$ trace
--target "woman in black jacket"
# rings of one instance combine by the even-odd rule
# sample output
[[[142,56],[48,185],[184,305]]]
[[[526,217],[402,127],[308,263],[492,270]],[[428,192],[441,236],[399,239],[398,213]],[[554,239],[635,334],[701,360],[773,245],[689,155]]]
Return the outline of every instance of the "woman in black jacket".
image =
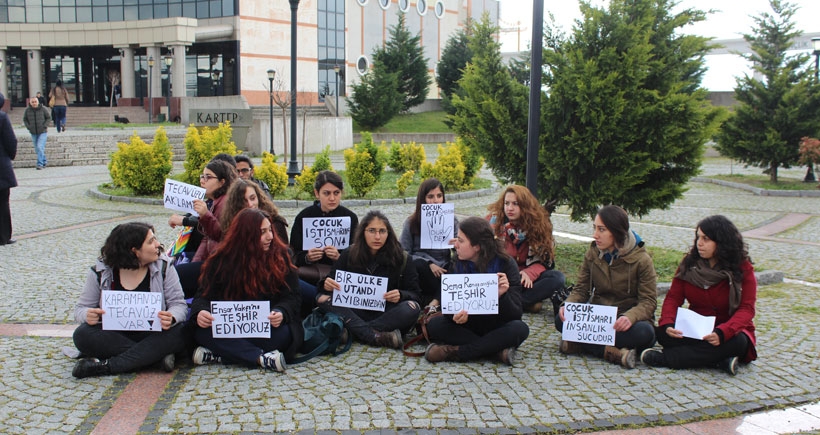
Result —
[[[476,217],[470,217],[460,223],[455,247],[457,258],[450,273],[464,274],[477,273],[495,273],[498,277],[498,314],[471,315],[464,309],[453,315],[445,315],[432,318],[426,326],[431,341],[436,342],[428,347],[425,353],[426,359],[431,362],[450,361],[464,361],[491,356],[508,365],[513,365],[517,347],[528,337],[529,328],[521,319],[522,315],[521,294],[522,288],[518,266],[495,237],[493,230],[486,220]]]
[[[403,250],[395,233],[386,216],[379,211],[370,211],[362,220],[354,236],[352,246],[343,252],[328,277],[320,282],[320,292],[317,298],[317,302],[321,309],[336,313],[344,319],[346,328],[357,339],[367,344],[395,348],[400,348],[403,344],[402,333],[408,331],[416,323],[420,311],[418,277],[415,267]],[[337,271],[353,272],[359,274],[388,278],[387,291],[384,296],[386,302],[384,312],[335,306],[332,300],[341,294],[341,284],[334,279]]]

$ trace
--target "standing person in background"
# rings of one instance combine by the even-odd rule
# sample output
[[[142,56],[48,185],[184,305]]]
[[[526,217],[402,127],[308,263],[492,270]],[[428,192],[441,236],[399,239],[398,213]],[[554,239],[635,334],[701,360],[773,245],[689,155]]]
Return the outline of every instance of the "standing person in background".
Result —
[[[555,270],[555,243],[549,214],[525,186],[511,185],[506,188],[498,200],[488,207],[490,214],[489,219],[497,239],[503,240],[506,252],[514,259],[519,269],[523,290],[521,296],[521,301],[524,311],[535,313],[540,312],[543,300],[549,298],[555,292],[563,288],[566,277],[559,271]]]
[[[57,79],[55,86],[49,93],[49,102],[54,99],[53,109],[54,113],[53,117],[58,133],[65,130],[67,111],[67,107],[69,103],[69,99],[68,92],[64,86],[62,80]]]
[[[239,177],[244,180],[251,181],[255,183],[267,194],[270,199],[274,199],[270,192],[270,187],[262,180],[255,178],[254,173],[254,165],[249,156],[241,155],[234,156]]]
[[[14,173],[12,161],[15,159],[17,151],[17,139],[13,130],[10,120],[5,112],[0,111],[0,246],[17,243],[12,237],[12,225],[9,200],[10,200],[10,189],[17,186],[17,181]],[[0,107],[3,107],[6,98],[0,92]]]
[[[47,134],[48,122],[52,119],[48,109],[40,104],[40,100],[36,97],[29,98],[29,105],[25,110],[23,116],[24,125],[31,134],[32,140],[37,157],[36,169],[40,170],[47,166],[47,162],[45,148],[47,140]]]
[[[46,107],[47,105],[46,99],[45,98],[42,94],[42,93],[38,91],[36,94],[36,98],[37,98],[40,105],[41,106]]]
[[[631,230],[627,213],[620,207],[608,204],[598,211],[593,224],[593,241],[585,254],[582,266],[579,270],[577,281],[565,303],[585,303],[617,307],[617,317],[613,326],[615,333],[615,346],[610,346],[564,341],[560,341],[559,352],[569,355],[584,352],[630,369],[635,367],[638,353],[655,344],[655,332],[653,326],[654,315],[657,305],[657,278],[652,258],[644,247],[644,243],[637,234]],[[555,327],[561,333],[566,319],[563,304],[555,318]]]
[[[657,330],[658,341],[663,347],[663,351],[647,349],[641,354],[641,361],[650,366],[675,368],[712,367],[717,366],[732,375],[736,375],[739,362],[750,362],[757,358],[754,322],[757,284],[750,258],[741,233],[729,219],[721,215],[714,215],[701,220],[697,225],[693,246],[679,266],[663,304]],[[682,331],[675,329],[678,310],[687,301],[689,309],[703,316],[715,316],[714,328],[712,332],[699,339],[684,337]]]

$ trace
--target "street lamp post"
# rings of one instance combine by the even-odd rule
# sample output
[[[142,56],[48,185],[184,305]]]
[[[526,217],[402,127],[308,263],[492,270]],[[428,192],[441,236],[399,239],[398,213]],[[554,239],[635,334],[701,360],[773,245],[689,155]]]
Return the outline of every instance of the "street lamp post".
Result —
[[[291,11],[291,66],[290,77],[291,81],[290,85],[291,97],[291,134],[290,138],[291,146],[290,159],[287,171],[288,177],[288,184],[291,185],[295,184],[295,176],[301,174],[296,157],[296,139],[297,128],[296,124],[297,116],[296,85],[297,69],[297,11],[300,0],[289,0]]]
[[[218,95],[219,83],[220,71],[218,70],[214,70],[212,74],[213,83],[214,89],[213,95],[216,96]]]
[[[154,64],[154,59],[151,55],[148,60],[149,71],[148,82],[148,88],[149,110],[149,121],[148,119],[149,124],[152,123],[153,114],[152,93],[152,71]]]
[[[339,104],[339,77],[340,67],[338,64],[333,67],[335,73],[336,79],[336,87],[335,91],[336,95],[335,102],[335,116],[338,117],[339,115],[338,102]]]
[[[165,121],[171,121],[171,76],[172,72],[171,71],[171,67],[173,62],[173,58],[170,54],[165,57],[165,63],[167,67],[168,80],[167,85],[167,94],[166,98],[167,108],[167,113],[168,119]]]
[[[269,107],[270,129],[270,153],[275,156],[273,145],[274,131],[273,122],[273,82],[275,77],[276,71],[272,69],[268,69],[267,73],[269,81]]]

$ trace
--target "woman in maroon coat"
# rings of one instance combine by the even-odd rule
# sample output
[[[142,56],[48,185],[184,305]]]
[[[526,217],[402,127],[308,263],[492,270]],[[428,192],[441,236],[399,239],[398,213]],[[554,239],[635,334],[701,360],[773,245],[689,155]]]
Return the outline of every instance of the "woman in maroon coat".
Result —
[[[753,267],[741,234],[733,223],[723,216],[717,215],[705,218],[698,223],[694,245],[679,267],[663,304],[657,334],[658,342],[664,347],[663,351],[648,349],[641,354],[641,361],[648,365],[675,368],[710,367],[719,366],[734,376],[739,362],[747,363],[756,359],[754,323],[757,284]],[[683,304],[685,300],[689,302],[689,309],[701,315],[716,317],[713,331],[700,339],[686,338],[675,326],[677,311]]]

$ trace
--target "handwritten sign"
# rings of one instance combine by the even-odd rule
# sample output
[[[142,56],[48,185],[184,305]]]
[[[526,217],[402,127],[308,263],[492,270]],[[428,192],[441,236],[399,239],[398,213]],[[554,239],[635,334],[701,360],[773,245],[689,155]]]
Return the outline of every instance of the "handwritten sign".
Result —
[[[420,249],[448,249],[452,247],[448,242],[455,237],[454,232],[454,204],[450,203],[445,203],[441,204],[421,204],[421,216]]]
[[[384,312],[386,304],[384,296],[387,291],[388,278],[386,277],[367,275],[337,270],[336,272],[335,279],[341,286],[341,290],[337,291],[333,291],[333,296],[332,305],[337,306]]]
[[[162,307],[163,293],[132,291],[102,290],[101,308],[106,312],[102,315],[102,329],[107,330],[140,331],[162,331],[158,314]]]
[[[716,316],[703,316],[693,311],[682,307],[678,307],[674,329],[681,331],[683,336],[695,339],[702,340],[705,336],[711,334],[714,328]]]
[[[607,345],[615,345],[615,332],[613,326],[617,316],[617,307],[591,304],[565,303],[565,321],[563,325],[562,340],[584,343]]]
[[[441,278],[441,305],[443,314],[455,314],[465,309],[468,314],[498,314],[498,275],[494,274],[443,274]]]
[[[204,200],[205,196],[205,189],[201,187],[188,184],[171,179],[166,179],[163,196],[164,200],[164,207],[170,209],[189,213],[198,216],[193,207],[193,201],[196,199]]]
[[[214,318],[212,325],[212,333],[214,338],[270,338],[271,326],[269,318],[270,310],[270,301],[211,301],[211,313]]]
[[[303,249],[322,248],[326,246],[333,246],[340,250],[347,248],[350,242],[351,220],[350,216],[339,217],[303,218]]]

